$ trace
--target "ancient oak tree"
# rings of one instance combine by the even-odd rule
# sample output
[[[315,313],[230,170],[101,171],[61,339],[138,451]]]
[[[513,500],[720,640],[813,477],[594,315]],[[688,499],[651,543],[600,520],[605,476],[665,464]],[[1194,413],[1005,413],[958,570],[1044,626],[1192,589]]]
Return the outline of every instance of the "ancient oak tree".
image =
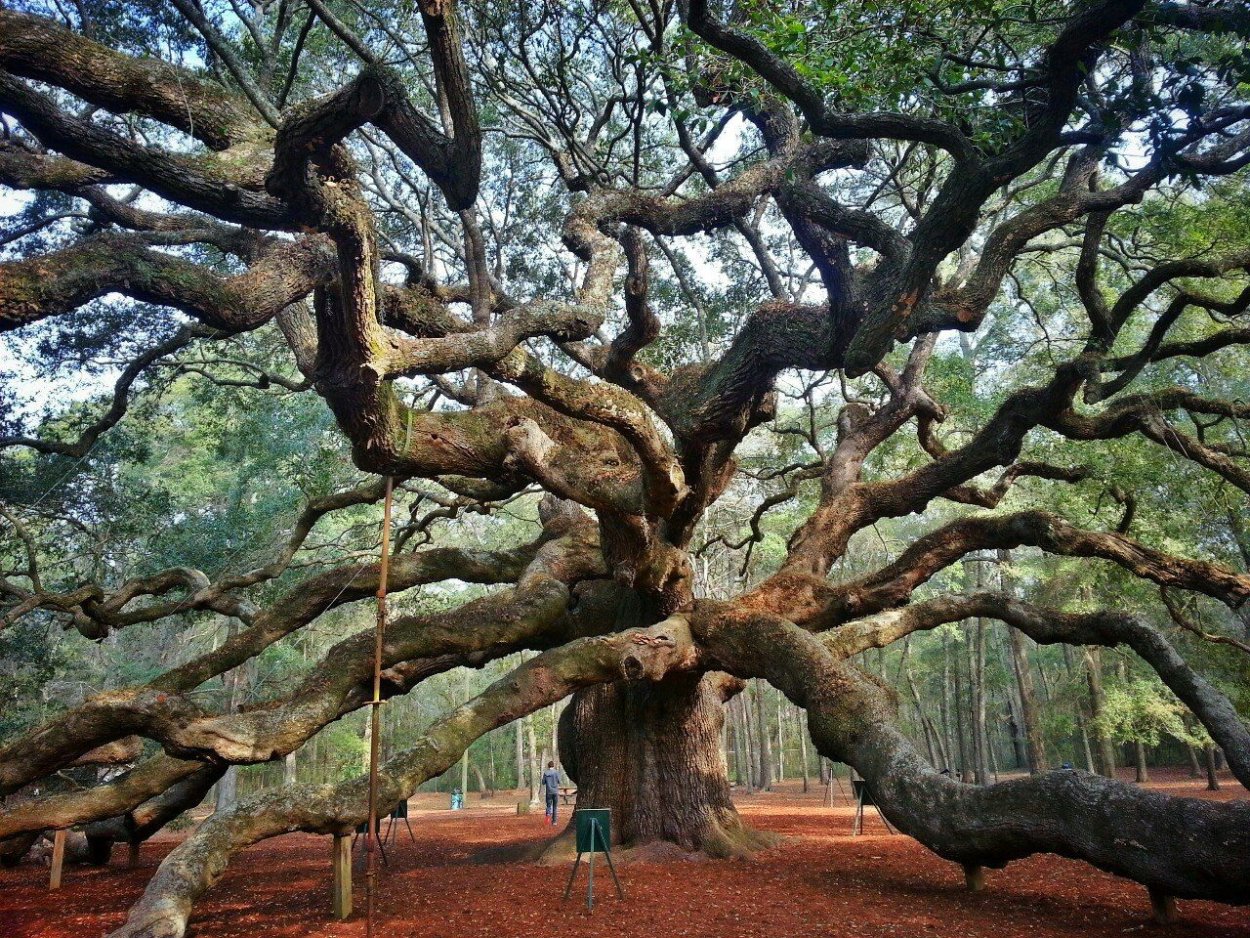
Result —
[[[41,831],[80,827],[94,856],[147,837],[201,799],[230,767],[280,761],[370,700],[372,636],[355,631],[247,706],[202,693],[271,661],[335,611],[370,598],[378,584],[375,507],[390,475],[400,500],[391,592],[456,581],[481,587],[460,605],[401,608],[384,635],[384,695],[397,699],[440,673],[536,652],[390,755],[380,774],[384,808],[450,768],[481,735],[571,696],[559,725],[560,755],[586,803],[611,807],[624,844],[661,840],[724,857],[767,844],[735,814],[721,742],[724,713],[747,679],[763,678],[803,710],[817,751],[862,773],[889,820],[943,857],[975,868],[1051,851],[1133,878],[1161,895],[1250,903],[1250,803],[1181,800],[1081,771],[1043,771],[991,786],[961,784],[898,721],[906,671],[870,673],[861,656],[963,621],[1000,622],[1033,643],[1125,649],[1250,784],[1250,733],[1221,675],[1246,666],[1234,625],[1250,594],[1240,522],[1250,484],[1242,422],[1250,263],[1245,168],[1250,161],[1250,14],[1237,2],[1107,0],[835,2],[340,2],[336,0],[42,4],[0,6],[1,331],[34,372],[5,388],[0,443],[0,630],[56,622],[84,645],[150,629],[226,623],[212,647],[174,641],[160,668],[88,694],[0,740],[0,794],[25,793],[0,811],[0,854],[16,861]],[[163,432],[159,406],[172,395],[209,425],[224,391],[269,415],[251,430],[308,477],[268,555],[240,570],[235,547],[204,547],[212,562],[118,563],[97,532],[118,529],[134,506],[109,500]],[[118,936],[181,936],[201,895],[243,847],[283,832],[349,833],[366,815],[363,780],[289,786],[225,804],[163,861]],[[140,739],[146,754],[128,773],[82,790],[44,790],[41,783],[94,750]],[[475,545],[450,521],[529,511],[530,536]],[[987,557],[1041,557],[1027,577],[955,575]],[[1218,525],[1153,520],[1187,498],[1228,508]],[[42,400],[79,371],[104,394]],[[883,524],[906,536],[900,550],[869,550]],[[108,470],[49,499],[61,473]],[[711,583],[710,562],[739,570]]]

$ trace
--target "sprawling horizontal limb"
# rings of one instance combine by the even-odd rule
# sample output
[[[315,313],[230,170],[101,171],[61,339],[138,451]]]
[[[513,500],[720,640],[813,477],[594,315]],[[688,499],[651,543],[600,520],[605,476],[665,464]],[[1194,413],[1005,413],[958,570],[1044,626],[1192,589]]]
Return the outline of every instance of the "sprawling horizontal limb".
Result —
[[[1040,644],[1099,645],[1110,647],[1126,644],[1151,666],[1167,686],[1194,713],[1226,755],[1230,767],[1239,780],[1250,783],[1250,731],[1229,699],[1192,668],[1160,631],[1138,617],[1118,612],[1072,613],[1025,603],[1003,593],[981,592],[962,595],[943,595],[848,623],[823,635],[826,646],[840,659],[874,647],[884,647],[914,632],[974,617],[995,618],[1020,630]]]
[[[247,660],[274,640],[272,622],[264,624],[220,655],[213,653],[146,686],[103,693],[14,740],[0,751],[0,790],[9,792],[45,775],[96,746],[132,733],[158,740],[172,756],[224,762],[263,762],[294,750],[323,725],[362,705],[371,671],[372,636],[363,632],[339,642],[324,658],[335,666],[319,668],[286,699],[243,713],[221,716],[211,713],[182,693],[223,668]],[[388,667],[405,661],[440,656],[468,642],[478,649],[496,647],[500,654],[558,620],[566,608],[567,586],[550,576],[538,576],[526,589],[482,598],[443,615],[397,618],[388,628],[383,660]]]
[[[120,293],[136,299],[176,308],[214,328],[234,332],[256,328],[327,280],[333,269],[334,256],[323,239],[309,238],[277,244],[244,273],[224,278],[208,267],[150,248],[140,236],[110,233],[86,239],[56,252],[0,264],[0,332],[14,329],[53,316],[61,315],[109,293]]]
[[[698,655],[681,621],[668,620],[654,627],[575,641],[533,658],[430,727],[418,745],[380,766],[378,803],[384,809],[411,795],[422,782],[447,770],[476,738],[493,729],[559,700],[579,688],[626,677],[625,659],[638,660],[649,679],[697,667]],[[261,795],[207,820],[193,835],[167,856],[115,938],[182,938],[194,902],[220,878],[232,856],[259,840],[298,830],[324,834],[348,834],[368,818],[367,778],[362,777],[337,787],[299,786]]]
[[[196,137],[220,151],[262,131],[245,103],[221,86],[156,58],[133,58],[87,38],[46,18],[0,9],[0,66],[11,73],[61,87],[93,104],[119,114],[135,113],[158,120]]]
[[[1062,518],[1044,511],[1025,511],[1001,515],[981,514],[957,520],[915,540],[895,561],[877,571],[844,584],[831,584],[820,578],[782,572],[742,597],[747,607],[782,611],[788,618],[818,631],[858,617],[903,604],[917,587],[964,556],[977,550],[1033,546],[1057,555],[1088,557],[1112,561],[1134,575],[1168,587],[1204,593],[1236,609],[1250,597],[1250,577],[1219,563],[1173,555],[1116,532],[1099,532],[1075,527]]]
[[[964,785],[932,768],[894,725],[894,699],[887,690],[846,661],[837,660],[818,637],[778,617],[709,610],[707,617],[696,613],[689,622],[707,664],[743,677],[764,677],[808,711],[811,734],[821,754],[853,765],[864,777],[885,814],[900,828],[946,859],[973,865],[998,866],[1039,851],[1080,859],[1174,896],[1250,904],[1250,803],[1216,803],[1168,796],[1081,772],[1059,770],[984,787]]]
[[[364,632],[341,641],[325,658],[336,666],[313,673],[287,700],[271,702],[247,713],[221,717],[210,713],[183,694],[209,678],[237,666],[336,605],[373,594],[378,584],[378,564],[367,564],[354,569],[331,571],[300,586],[220,647],[141,686],[99,695],[30,731],[0,750],[0,791],[12,791],[64,765],[100,744],[128,735],[130,726],[182,753],[178,738],[199,758],[226,763],[245,750],[244,761],[256,761],[258,734],[269,732],[280,747],[264,759],[292,751],[320,727],[364,704],[371,671],[372,638]],[[440,671],[466,662],[454,659],[459,628],[475,654],[504,655],[522,642],[544,644],[536,638],[564,616],[569,584],[602,575],[595,526],[579,510],[567,505],[564,510],[544,508],[544,538],[511,551],[493,552],[436,548],[392,558],[388,579],[393,590],[451,578],[491,582],[516,580],[516,589],[481,599],[441,615],[400,617],[391,624],[384,653],[388,665],[400,666],[387,682],[388,694],[405,692],[429,671],[410,662],[438,658]],[[356,489],[337,498],[361,495]]]
[[[0,70],[0,109],[16,117],[26,129],[44,145],[76,161],[98,168],[114,180],[135,183],[169,200],[228,221],[268,228],[290,228],[289,214],[282,203],[260,191],[270,148],[268,142],[246,141],[221,152],[187,156],[143,145],[84,118],[62,111],[52,99],[6,71]]]
[[[199,762],[159,755],[146,761],[115,781],[80,791],[69,792],[26,801],[5,809],[0,815],[0,840],[23,832],[60,828],[122,816],[195,775],[214,768]]]

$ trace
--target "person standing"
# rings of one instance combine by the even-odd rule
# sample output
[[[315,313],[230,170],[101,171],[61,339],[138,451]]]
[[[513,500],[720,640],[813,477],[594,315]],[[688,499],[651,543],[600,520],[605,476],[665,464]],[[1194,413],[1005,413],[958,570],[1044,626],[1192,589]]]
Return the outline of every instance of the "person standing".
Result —
[[[555,767],[554,761],[549,761],[547,768],[542,774],[541,779],[545,792],[546,814],[548,821],[553,827],[556,823],[557,811],[559,799],[560,773]]]

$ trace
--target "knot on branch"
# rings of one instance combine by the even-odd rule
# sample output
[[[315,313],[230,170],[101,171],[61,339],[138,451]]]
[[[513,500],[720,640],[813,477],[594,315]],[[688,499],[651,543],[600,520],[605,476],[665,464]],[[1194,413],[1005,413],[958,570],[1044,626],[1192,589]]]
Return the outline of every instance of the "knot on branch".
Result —
[[[688,621],[684,616],[674,615],[649,628],[633,631],[626,636],[627,642],[620,660],[621,673],[627,680],[641,680],[658,681],[675,671],[691,670],[698,662],[698,654],[691,633]]]

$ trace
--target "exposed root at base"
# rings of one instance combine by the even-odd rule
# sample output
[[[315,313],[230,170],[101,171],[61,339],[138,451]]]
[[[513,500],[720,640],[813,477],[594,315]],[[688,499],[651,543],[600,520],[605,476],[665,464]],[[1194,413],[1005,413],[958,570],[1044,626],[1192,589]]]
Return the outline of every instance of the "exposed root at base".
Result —
[[[613,850],[613,863],[623,866],[634,863],[696,862],[729,859],[751,859],[756,853],[779,845],[784,839],[781,835],[752,829],[736,818],[726,824],[709,824],[700,838],[701,848],[692,850],[672,841],[658,840],[617,846]],[[559,835],[545,844],[529,846],[515,857],[522,862],[532,862],[545,866],[560,866],[570,864],[577,858],[573,826],[569,823]]]

